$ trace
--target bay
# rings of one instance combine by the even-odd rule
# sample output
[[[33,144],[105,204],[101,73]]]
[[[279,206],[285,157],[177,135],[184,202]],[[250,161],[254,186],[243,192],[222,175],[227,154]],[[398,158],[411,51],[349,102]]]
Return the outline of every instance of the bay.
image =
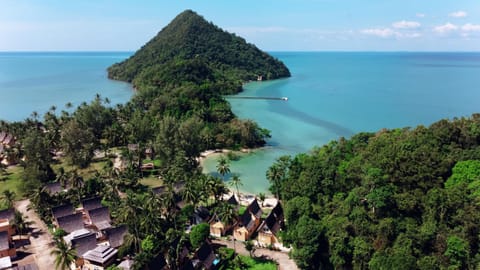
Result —
[[[247,84],[240,96],[257,96],[288,97],[288,101],[268,100],[234,99],[229,100],[235,113],[241,118],[253,119],[271,131],[272,136],[266,147],[231,163],[231,173],[238,173],[243,183],[242,190],[254,194],[267,191],[268,185],[265,175],[267,169],[280,155],[295,155],[303,152],[307,152],[315,146],[320,146],[341,137],[349,137],[357,132],[366,131],[373,132],[383,128],[414,127],[418,125],[427,125],[444,118],[469,116],[473,113],[480,112],[480,53],[472,53],[377,52],[281,52],[273,54],[288,66],[292,74],[291,78],[268,82],[254,82]],[[204,162],[204,172],[215,173],[216,157],[211,157]]]

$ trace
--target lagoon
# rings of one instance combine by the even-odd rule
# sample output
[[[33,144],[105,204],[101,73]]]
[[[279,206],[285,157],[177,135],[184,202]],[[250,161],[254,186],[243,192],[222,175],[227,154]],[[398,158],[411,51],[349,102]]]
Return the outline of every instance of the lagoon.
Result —
[[[252,119],[271,131],[272,136],[266,147],[231,163],[231,172],[239,174],[243,184],[243,191],[256,194],[267,191],[268,183],[265,177],[265,172],[275,159],[282,155],[295,155],[302,152],[308,152],[313,146],[320,146],[341,137],[348,137],[355,133],[363,131],[376,131],[383,128],[412,127],[419,125],[428,125],[443,118],[449,118],[467,116],[480,111],[480,53],[370,52],[281,52],[272,54],[286,63],[292,74],[291,78],[267,82],[254,82],[247,84],[241,96],[264,96],[287,97],[289,101],[230,99],[233,110],[239,117]],[[208,158],[204,164],[204,172],[215,172],[216,158]]]

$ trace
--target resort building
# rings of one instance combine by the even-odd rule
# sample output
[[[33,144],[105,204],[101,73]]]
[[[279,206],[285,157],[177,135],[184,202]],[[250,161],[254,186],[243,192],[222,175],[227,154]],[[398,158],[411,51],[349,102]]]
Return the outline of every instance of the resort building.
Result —
[[[278,232],[283,228],[284,224],[284,216],[283,209],[279,201],[276,206],[272,209],[271,213],[267,217],[262,223],[259,228],[258,233],[258,237],[257,239],[259,244],[262,245],[267,246],[280,244],[278,236]]]
[[[241,216],[237,226],[234,230],[234,234],[233,235],[236,240],[241,241],[245,241],[249,240],[260,224],[262,213],[263,213],[256,199],[254,199],[247,208],[243,215]]]
[[[15,227],[13,226],[12,226],[14,221],[15,215],[15,209],[13,208],[12,208],[0,211],[0,231],[7,231],[10,238],[12,236],[16,233]]]
[[[192,262],[195,269],[212,269],[218,262],[218,260],[215,255],[213,251],[213,249],[209,243],[205,242],[195,253]]]
[[[85,269],[92,270],[103,270],[107,268],[114,263],[117,256],[118,251],[116,249],[106,246],[100,245],[95,248],[84,253],[82,257],[84,261],[83,268],[81,269],[87,270]]]

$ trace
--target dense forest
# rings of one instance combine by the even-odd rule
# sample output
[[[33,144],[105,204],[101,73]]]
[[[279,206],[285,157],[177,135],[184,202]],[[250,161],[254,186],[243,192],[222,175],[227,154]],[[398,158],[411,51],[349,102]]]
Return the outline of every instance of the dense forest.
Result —
[[[480,115],[476,114],[469,118],[456,119],[452,121],[442,120],[427,127],[382,130],[376,133],[360,133],[349,139],[343,138],[313,150],[307,154],[300,154],[294,157],[283,156],[268,170],[267,175],[272,184],[271,191],[284,200],[287,229],[283,236],[284,241],[293,245],[292,255],[301,269],[476,269],[480,266],[479,239],[480,225]]]

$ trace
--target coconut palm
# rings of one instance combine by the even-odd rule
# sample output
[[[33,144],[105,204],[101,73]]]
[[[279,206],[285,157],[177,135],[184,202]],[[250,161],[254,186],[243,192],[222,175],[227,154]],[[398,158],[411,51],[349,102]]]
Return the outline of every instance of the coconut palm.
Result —
[[[226,174],[230,173],[230,165],[227,159],[223,156],[222,156],[218,159],[216,169],[217,167],[217,172],[221,175],[223,179]]]
[[[14,203],[15,197],[15,192],[13,192],[9,190],[6,190],[2,192],[2,200],[4,201],[7,208],[12,208]]]
[[[58,241],[54,250],[51,251],[51,255],[55,255],[55,267],[56,269],[65,270],[70,269],[71,264],[75,262],[76,256],[76,250],[72,247],[68,245],[65,241]]]
[[[15,211],[14,220],[14,224],[13,224],[15,227],[20,236],[20,240],[22,238],[22,234],[23,236],[30,228],[30,226],[35,222],[26,220],[26,218],[21,212],[17,211]]]
[[[242,183],[240,178],[239,178],[238,174],[234,174],[230,182],[229,181],[229,185],[236,188],[237,192],[237,196],[240,197],[239,190],[239,186],[243,186],[243,183]]]
[[[284,176],[283,172],[279,166],[278,165],[274,165],[270,167],[266,173],[266,178],[270,181],[271,185],[272,183],[271,188],[275,189],[272,191],[275,192],[275,197],[280,200],[279,188],[280,190],[281,182]]]

